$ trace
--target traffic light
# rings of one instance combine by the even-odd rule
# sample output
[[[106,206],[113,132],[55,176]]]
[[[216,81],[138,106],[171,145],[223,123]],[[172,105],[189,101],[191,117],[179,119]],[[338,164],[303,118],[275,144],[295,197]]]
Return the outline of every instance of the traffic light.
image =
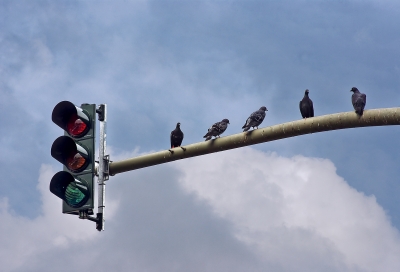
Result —
[[[51,156],[64,165],[63,170],[55,174],[50,183],[50,191],[63,200],[62,211],[64,213],[78,215],[82,212],[89,215],[93,215],[94,201],[94,186],[95,164],[95,143],[96,105],[92,104],[82,104],[80,108],[68,101],[62,101],[55,106],[52,113],[52,121],[64,130],[64,135],[57,138],[53,143],[51,149]]]

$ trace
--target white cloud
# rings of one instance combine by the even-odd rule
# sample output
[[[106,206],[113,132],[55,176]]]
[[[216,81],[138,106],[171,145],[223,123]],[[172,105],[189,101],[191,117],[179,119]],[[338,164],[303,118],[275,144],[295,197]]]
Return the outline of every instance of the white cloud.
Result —
[[[42,197],[42,214],[32,220],[18,215],[14,212],[8,204],[8,199],[4,198],[0,199],[0,234],[0,259],[3,271],[10,271],[19,267],[24,264],[27,260],[32,259],[43,252],[63,248],[68,249],[72,243],[86,241],[95,238],[98,234],[95,230],[95,223],[87,220],[79,220],[77,216],[65,215],[61,213],[61,200],[49,192],[49,184],[52,177],[55,173],[53,169],[47,165],[41,165],[38,187]],[[112,217],[118,203],[110,201],[107,216]]]
[[[210,204],[217,215],[232,222],[236,228],[235,234],[239,240],[257,249],[258,253],[268,262],[276,262],[290,270],[300,267],[312,269],[313,265],[328,265],[344,271],[400,271],[400,262],[397,257],[400,252],[399,231],[393,227],[383,209],[378,205],[374,196],[367,196],[351,187],[337,174],[334,165],[328,160],[298,156],[291,158],[281,157],[273,153],[267,154],[248,148],[181,161],[174,165],[184,173],[181,182],[188,192],[193,193]]]
[[[296,271],[399,271],[400,262],[397,257],[400,252],[400,242],[398,230],[393,227],[383,209],[378,205],[374,196],[367,196],[355,190],[336,174],[336,169],[329,160],[299,156],[289,158],[281,157],[274,153],[264,153],[251,148],[234,150],[180,161],[159,167],[136,171],[112,177],[107,198],[106,220],[108,226],[105,232],[99,233],[94,229],[94,223],[61,213],[61,202],[47,190],[54,170],[46,165],[41,166],[38,188],[42,196],[42,214],[33,219],[18,216],[9,206],[5,197],[0,202],[0,259],[4,271],[24,271],[28,267],[46,272],[46,268],[71,263],[68,269],[91,266],[100,256],[107,255],[100,263],[102,267],[119,267],[119,271],[131,270],[132,264],[136,264],[134,271],[158,271],[162,267],[168,267],[176,271],[211,271],[214,267],[220,270],[239,271],[253,263],[253,270]],[[83,259],[79,249],[89,252]],[[136,148],[130,155],[139,154]],[[157,257],[160,262],[152,263]],[[209,260],[205,266],[204,260]]]

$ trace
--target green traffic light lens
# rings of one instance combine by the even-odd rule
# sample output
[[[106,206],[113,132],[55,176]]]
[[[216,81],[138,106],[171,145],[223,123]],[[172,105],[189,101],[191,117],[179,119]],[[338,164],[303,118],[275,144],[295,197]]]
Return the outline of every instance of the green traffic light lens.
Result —
[[[65,200],[68,205],[75,208],[76,207],[81,207],[87,200],[88,196],[88,192],[86,187],[82,187],[77,184],[73,182],[72,182],[67,185],[67,186],[65,190]]]
[[[90,174],[82,176],[86,176],[86,178],[79,177],[75,177],[66,171],[60,171],[54,175],[50,183],[50,191],[58,197],[65,201],[65,203],[71,208],[93,207],[93,203],[87,203],[93,196],[94,191],[90,184],[94,181]]]
[[[68,133],[74,137],[78,137],[85,133],[87,129],[87,124],[83,121],[76,115],[72,115],[69,120],[67,124],[67,129]]]

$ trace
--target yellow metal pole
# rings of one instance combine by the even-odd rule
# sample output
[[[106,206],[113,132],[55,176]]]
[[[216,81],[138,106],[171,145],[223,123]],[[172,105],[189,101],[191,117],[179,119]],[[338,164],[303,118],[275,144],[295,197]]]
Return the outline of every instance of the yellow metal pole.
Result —
[[[184,146],[186,151],[178,147],[173,149],[174,153],[172,154],[167,150],[144,155],[120,161],[111,162],[109,166],[110,175],[114,175],[120,173],[164,163],[231,149],[297,136],[307,134],[333,130],[362,127],[375,126],[400,125],[400,108],[383,108],[379,109],[365,110],[363,116],[359,117],[354,111],[341,113],[332,114],[294,121],[241,133],[223,137],[205,142],[205,141]]]

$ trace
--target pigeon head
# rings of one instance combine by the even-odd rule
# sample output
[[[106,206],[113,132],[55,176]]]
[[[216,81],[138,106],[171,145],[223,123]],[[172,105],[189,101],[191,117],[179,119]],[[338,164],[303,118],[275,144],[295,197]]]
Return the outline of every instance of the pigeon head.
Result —
[[[359,91],[356,87],[352,87],[352,90],[351,88],[350,92],[359,93]]]
[[[228,119],[224,119],[220,122],[224,122],[230,124]]]
[[[176,128],[180,128],[180,122],[178,122],[176,126]]]
[[[309,94],[309,90],[307,88],[305,91],[305,95],[308,95]]]
[[[263,106],[258,110],[268,111],[266,107],[264,106]]]

